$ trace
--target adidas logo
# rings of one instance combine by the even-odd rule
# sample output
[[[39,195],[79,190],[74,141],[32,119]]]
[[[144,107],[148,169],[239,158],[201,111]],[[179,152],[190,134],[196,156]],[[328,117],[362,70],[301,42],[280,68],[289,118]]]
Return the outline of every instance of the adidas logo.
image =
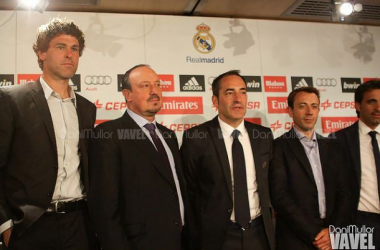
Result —
[[[302,87],[307,87],[309,86],[305,79],[303,78],[295,85],[294,90]]]
[[[191,90],[202,91],[202,87],[198,82],[195,77],[192,77],[191,79],[184,84],[183,89],[184,90]]]

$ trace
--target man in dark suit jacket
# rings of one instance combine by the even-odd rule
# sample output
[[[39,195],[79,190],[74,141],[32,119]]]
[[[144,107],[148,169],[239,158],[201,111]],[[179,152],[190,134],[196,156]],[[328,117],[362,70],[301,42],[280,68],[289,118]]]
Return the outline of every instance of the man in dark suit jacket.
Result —
[[[160,81],[156,73],[148,65],[138,65],[127,71],[123,79],[123,94],[127,102],[128,109],[121,118],[103,123],[96,127],[95,138],[91,145],[91,160],[90,189],[93,194],[90,198],[90,211],[93,216],[95,228],[99,238],[101,246],[106,250],[120,249],[143,250],[181,250],[183,242],[181,237],[184,224],[184,213],[185,189],[179,150],[177,140],[174,132],[162,126],[155,121],[155,115],[161,108],[162,92],[160,86]]]
[[[319,91],[312,87],[302,87],[291,92],[288,97],[288,105],[289,115],[293,118],[294,126],[291,130],[274,141],[274,152],[269,171],[269,179],[272,204],[277,213],[276,222],[276,243],[279,249],[331,249],[331,244],[329,236],[328,225],[343,226],[349,224],[349,211],[348,207],[349,198],[346,181],[341,177],[342,157],[338,145],[332,141],[325,138],[316,133],[314,128],[319,112]]]
[[[345,158],[345,169],[344,173],[348,176],[350,187],[349,189],[352,195],[351,206],[354,213],[356,225],[361,228],[364,224],[367,227],[374,228],[374,233],[373,238],[376,249],[380,249],[380,204],[379,200],[380,192],[380,165],[376,162],[372,140],[370,133],[374,133],[377,143],[377,147],[380,140],[380,80],[373,80],[360,85],[355,92],[355,105],[359,121],[344,129],[329,135],[333,139],[337,139],[347,155]]]
[[[75,74],[84,46],[84,35],[74,23],[66,20],[54,19],[39,29],[34,49],[37,55],[39,64],[43,72],[39,80],[19,86],[0,89],[0,229],[4,245],[10,249],[52,249],[58,246],[62,249],[94,249],[96,242],[89,218],[85,199],[88,192],[88,165],[86,133],[93,128],[96,116],[96,107],[90,102],[73,91],[69,84],[70,78]]]
[[[220,250],[269,249],[274,249],[274,233],[268,186],[268,167],[272,152],[272,134],[270,129],[244,121],[246,111],[247,97],[246,81],[240,75],[238,71],[229,71],[217,77],[212,83],[213,95],[212,100],[214,106],[218,108],[219,115],[212,120],[188,130],[184,133],[181,153],[183,161],[185,177],[187,181],[189,200],[195,219],[195,225],[190,226],[192,241],[196,243],[194,249]],[[239,145],[243,149],[239,154]],[[230,136],[234,133],[234,138]]]

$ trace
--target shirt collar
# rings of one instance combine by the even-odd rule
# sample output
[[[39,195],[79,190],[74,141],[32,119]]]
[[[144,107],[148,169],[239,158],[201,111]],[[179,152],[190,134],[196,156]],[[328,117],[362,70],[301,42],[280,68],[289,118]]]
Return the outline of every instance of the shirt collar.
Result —
[[[312,138],[311,140],[305,135],[294,126],[293,127],[293,128],[298,139],[301,140],[305,138],[309,140],[310,141],[315,141],[317,140],[315,130],[313,132]]]
[[[232,133],[235,129],[239,131],[240,133],[239,138],[241,135],[242,137],[245,132],[244,120],[241,122],[237,128],[234,128],[220,119],[219,115],[218,118],[218,119],[222,132],[224,138],[230,137]]]
[[[362,135],[363,136],[368,134],[369,132],[374,131],[376,131],[379,135],[380,133],[380,126],[378,126],[373,130],[367,126],[364,122],[359,119],[358,125],[359,127],[359,131],[360,135]]]
[[[151,122],[129,109],[127,109],[127,111],[131,118],[137,123],[140,128],[142,128],[148,123],[153,123],[157,128],[156,124],[156,120],[155,120],[152,122]]]
[[[57,96],[59,96],[59,94],[53,91],[49,85],[47,83],[41,76],[39,80],[40,80],[41,85],[44,92],[44,95],[47,100],[53,93]],[[74,104],[75,104],[76,107],[76,96],[74,91],[72,87],[70,86],[68,87],[70,88],[69,95],[69,99],[72,99]]]

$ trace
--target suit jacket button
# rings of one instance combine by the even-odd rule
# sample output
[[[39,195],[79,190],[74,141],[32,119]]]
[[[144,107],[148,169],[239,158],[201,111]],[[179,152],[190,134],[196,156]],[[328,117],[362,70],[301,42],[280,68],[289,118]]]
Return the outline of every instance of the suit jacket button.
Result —
[[[56,169],[58,169],[58,165],[54,165],[54,169],[58,170]]]
[[[228,209],[228,213],[232,213],[232,209]]]
[[[48,192],[47,197],[51,198],[52,197],[52,193],[49,193]]]
[[[176,192],[172,194],[173,197],[177,197],[177,193]]]
[[[176,221],[174,222],[177,226],[178,225],[180,224],[178,220],[174,220]]]

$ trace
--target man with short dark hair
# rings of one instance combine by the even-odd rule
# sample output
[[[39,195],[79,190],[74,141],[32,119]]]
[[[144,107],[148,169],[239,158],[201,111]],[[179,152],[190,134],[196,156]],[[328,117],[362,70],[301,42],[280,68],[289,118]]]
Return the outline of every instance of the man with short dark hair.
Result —
[[[247,91],[246,82],[238,71],[233,70],[218,76],[212,83],[213,94],[212,99],[213,105],[218,108],[219,115],[212,120],[185,131],[181,150],[185,175],[187,182],[190,205],[195,218],[190,228],[190,234],[194,243],[193,249],[224,250],[246,250],[251,249],[264,250],[275,249],[274,242],[274,231],[272,221],[272,213],[269,196],[268,183],[268,169],[269,161],[272,155],[272,146],[273,136],[270,129],[244,121],[247,103]]]
[[[380,249],[380,201],[379,197],[380,193],[380,157],[379,153],[380,131],[380,80],[371,80],[359,86],[355,92],[355,103],[356,113],[360,120],[348,127],[330,135],[331,138],[336,139],[341,145],[347,155],[345,158],[345,169],[344,174],[349,176],[350,190],[352,194],[352,199],[351,206],[355,216],[356,225],[361,228],[363,225],[367,227],[374,228],[373,238],[376,249]]]
[[[183,245],[182,233],[185,222],[185,215],[184,204],[186,200],[186,195],[178,145],[175,133],[156,122],[155,116],[162,106],[162,92],[158,75],[147,65],[137,65],[126,72],[122,82],[123,89],[122,93],[126,100],[128,109],[121,118],[103,123],[97,126],[95,130],[95,138],[91,145],[91,173],[90,177],[92,194],[89,198],[90,210],[93,217],[95,229],[99,238],[101,247],[106,250],[122,249],[139,250],[181,250]]]
[[[0,90],[0,231],[4,245],[10,249],[96,249],[96,241],[89,218],[86,200],[88,193],[88,161],[87,152],[88,144],[84,135],[93,128],[96,116],[96,107],[86,99],[75,93],[69,83],[76,71],[85,45],[84,34],[72,21],[57,19],[53,19],[47,24],[40,27],[33,48],[37,56],[42,75],[37,81]]]
[[[342,156],[337,144],[317,134],[314,127],[318,119],[320,99],[318,90],[312,87],[303,87],[292,91],[288,97],[288,112],[294,123],[293,128],[274,141],[274,150],[269,172],[269,183],[272,204],[277,213],[276,222],[276,245],[283,250],[331,249],[331,245],[328,228],[329,225],[344,226],[349,223],[349,209],[347,209],[349,199],[346,181],[342,176]]]

